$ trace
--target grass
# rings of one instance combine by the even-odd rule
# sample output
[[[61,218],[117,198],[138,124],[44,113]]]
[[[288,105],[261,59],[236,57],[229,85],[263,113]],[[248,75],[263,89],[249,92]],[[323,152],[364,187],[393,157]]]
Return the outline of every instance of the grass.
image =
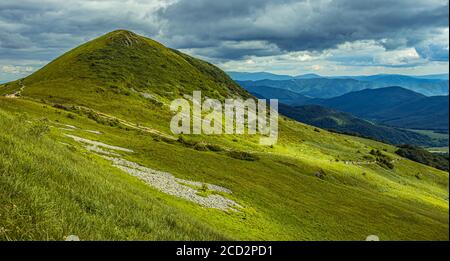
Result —
[[[79,235],[82,240],[99,240],[103,239],[114,240],[124,239],[169,240],[193,240],[224,239],[224,237],[203,223],[165,202],[167,197],[125,174],[92,157],[85,156],[60,144],[46,135],[48,126],[41,122],[31,124],[27,123],[24,116],[12,117],[0,111],[0,217],[0,240],[63,240],[65,236],[73,234]]]
[[[370,150],[376,148],[394,158],[393,147],[363,139],[339,135],[322,130],[319,134],[311,127],[286,120],[282,130],[280,143],[273,148],[253,146],[258,156],[257,162],[231,158],[226,151],[199,151],[177,142],[162,141],[146,133],[100,124],[86,116],[78,116],[74,119],[69,118],[66,111],[31,101],[1,98],[0,103],[2,123],[1,138],[2,160],[0,166],[2,182],[2,217],[0,225],[8,232],[3,234],[3,239],[60,239],[69,234],[77,234],[83,239],[192,239],[339,240],[363,240],[368,234],[376,234],[384,240],[448,239],[448,187],[447,173],[405,160],[399,161],[393,170],[374,165],[367,166],[345,165],[344,160],[362,157],[356,151],[370,155]],[[61,135],[64,131],[53,127],[37,141],[27,129],[18,126],[34,126],[45,114],[47,125],[68,124],[78,126],[75,135],[133,149],[136,153],[127,155],[128,159],[159,170],[168,171],[179,177],[225,186],[233,191],[233,199],[245,207],[242,212],[234,213],[202,208],[192,203],[163,194],[115,169],[105,162],[84,152],[79,145]],[[243,143],[230,141],[228,145],[239,151],[246,147]],[[32,124],[23,121],[24,116],[6,116],[18,109]],[[168,227],[167,214],[177,225],[173,228]],[[99,136],[82,130],[98,130],[105,134]],[[21,206],[22,213],[15,214],[12,205]],[[327,174],[322,179],[314,175],[320,170]],[[57,142],[71,143],[74,150]],[[418,172],[422,175],[420,180],[415,177]],[[299,143],[295,142],[300,137],[305,140]],[[320,134],[323,139],[312,139]],[[30,218],[36,221],[28,224]],[[13,177],[4,173],[14,173]]]
[[[0,97],[0,240],[60,240],[70,234],[76,234],[83,240],[136,240],[206,240],[225,239],[248,240],[364,240],[368,235],[375,234],[382,240],[448,240],[448,173],[400,157],[393,146],[362,138],[339,134],[305,125],[280,116],[278,143],[272,147],[260,146],[258,135],[192,135],[183,137],[170,134],[169,125],[172,114],[167,106],[170,100],[200,87],[204,96],[220,98],[249,95],[236,85],[221,71],[209,64],[167,48],[151,40],[123,31],[116,31],[74,49],[23,80],[25,87],[19,100]],[[176,177],[219,185],[232,190],[231,198],[244,207],[237,213],[204,208],[179,198],[163,194],[137,179],[111,166],[108,162],[86,151],[64,133],[131,149],[135,153],[125,154],[124,158],[157,170],[169,172]],[[378,158],[393,160],[392,168],[376,164],[360,163]],[[21,86],[17,81],[0,86],[0,93],[9,93]],[[71,131],[61,129],[63,123],[78,127]],[[152,99],[144,97],[141,93],[152,94]],[[205,190],[199,193],[206,196],[212,192]],[[100,135],[85,130],[101,131]],[[371,155],[370,151],[378,151],[377,155]]]

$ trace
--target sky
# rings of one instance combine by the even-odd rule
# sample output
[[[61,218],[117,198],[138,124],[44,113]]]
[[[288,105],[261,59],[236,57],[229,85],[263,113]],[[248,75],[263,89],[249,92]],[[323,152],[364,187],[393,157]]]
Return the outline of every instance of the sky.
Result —
[[[126,29],[151,38],[171,47],[208,61],[227,71],[266,72],[294,75],[313,73],[324,75],[363,75],[383,73],[418,75],[445,73],[449,71],[449,0],[242,0],[107,0],[85,1],[77,0],[1,0],[0,5],[0,83],[23,77],[38,69],[65,52],[87,41],[117,29]]]

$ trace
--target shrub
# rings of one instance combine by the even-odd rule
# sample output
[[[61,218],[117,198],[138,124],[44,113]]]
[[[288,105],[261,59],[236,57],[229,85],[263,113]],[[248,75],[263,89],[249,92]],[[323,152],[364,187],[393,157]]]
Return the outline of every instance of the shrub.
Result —
[[[378,157],[377,162],[380,166],[385,167],[391,169],[395,168],[394,167],[394,166],[388,159],[384,158],[379,158]]]
[[[67,107],[61,104],[54,104],[53,107],[58,109],[67,110]]]
[[[326,174],[323,169],[321,169],[314,174],[317,178],[324,180],[326,175]]]
[[[211,151],[217,152],[221,151],[225,151],[223,150],[225,149],[220,146],[215,144],[207,144],[206,147]]]
[[[375,156],[377,164],[381,166],[387,168],[392,169],[394,168],[394,164],[391,162],[392,160],[390,157],[384,154],[379,150],[378,149],[376,150],[372,149],[370,152],[370,154]]]
[[[184,136],[178,136],[180,137],[176,140],[179,142],[188,147],[194,147],[197,143],[197,142],[186,139]]]
[[[194,149],[200,151],[206,151],[208,150],[207,146],[203,143],[197,143],[194,145]]]
[[[232,157],[232,158],[249,161],[255,161],[259,159],[259,157],[253,154],[247,152],[241,151],[232,151],[228,152],[228,155]]]

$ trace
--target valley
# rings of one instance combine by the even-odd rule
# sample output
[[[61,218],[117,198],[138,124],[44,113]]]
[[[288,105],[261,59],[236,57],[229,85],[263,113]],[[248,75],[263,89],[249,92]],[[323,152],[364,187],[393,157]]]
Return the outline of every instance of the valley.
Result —
[[[241,82],[244,88],[258,98],[269,99],[279,99],[280,103],[284,104],[282,108],[285,114],[298,120],[319,127],[334,131],[358,135],[396,145],[403,144],[411,144],[424,147],[440,147],[448,145],[448,96],[428,96],[397,86],[374,88],[365,87],[361,90],[348,89],[341,95],[334,94],[334,97],[320,96],[316,98],[301,94],[309,88],[320,90],[321,86],[308,86],[298,85],[294,91],[289,84],[284,85],[284,80],[270,80],[277,83],[272,85],[265,80]],[[379,78],[386,78],[387,76],[374,77],[361,77],[375,81]],[[321,77],[317,75],[305,79],[317,79]],[[331,84],[336,80],[333,78],[326,78]],[[337,79],[354,79],[350,77],[338,77]],[[327,86],[335,90],[341,87],[337,86]]]

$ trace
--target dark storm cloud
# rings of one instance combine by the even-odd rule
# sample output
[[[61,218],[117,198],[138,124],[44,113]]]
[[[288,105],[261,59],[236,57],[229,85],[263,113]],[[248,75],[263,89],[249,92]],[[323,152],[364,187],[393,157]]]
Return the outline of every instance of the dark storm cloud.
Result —
[[[21,71],[14,66],[21,66],[37,68],[36,64],[49,61],[80,44],[110,31],[122,28],[154,38],[171,47],[185,50],[213,62],[223,63],[229,61],[238,61],[252,57],[288,56],[295,51],[311,51],[315,54],[323,52],[345,43],[350,43],[361,40],[374,40],[388,51],[413,47],[421,57],[428,61],[448,61],[448,35],[448,17],[448,0],[316,0],[312,1],[286,0],[141,0],[98,0],[94,1],[68,0],[21,0],[17,1],[0,1],[0,74],[3,64],[8,71]],[[369,51],[357,57],[324,58],[344,64],[372,62],[379,66]],[[382,57],[381,62],[393,60]]]
[[[9,58],[20,53],[25,56],[33,56],[37,59],[44,58],[48,60],[92,38],[119,28],[125,28],[149,35],[155,34],[157,28],[153,26],[152,17],[146,16],[145,8],[141,9],[139,4],[132,6],[127,5],[120,1],[48,1],[20,1],[0,2],[0,25],[2,29],[0,33],[0,50],[1,58]],[[17,48],[21,51],[13,51]]]
[[[217,47],[216,53],[222,53],[223,41],[264,41],[275,44],[280,51],[319,50],[332,48],[341,43],[367,39],[378,40],[384,40],[386,49],[394,49],[399,47],[420,45],[424,40],[430,37],[430,33],[433,29],[448,27],[448,1],[407,0],[393,1],[382,0],[374,1],[357,1],[351,0],[329,1],[277,1],[259,0],[239,1],[235,0],[229,1],[192,0],[180,1],[159,11],[159,15],[165,22],[163,30],[171,43],[180,48],[192,48],[190,42],[203,40],[209,43],[209,48]],[[255,54],[250,50],[249,54]]]

